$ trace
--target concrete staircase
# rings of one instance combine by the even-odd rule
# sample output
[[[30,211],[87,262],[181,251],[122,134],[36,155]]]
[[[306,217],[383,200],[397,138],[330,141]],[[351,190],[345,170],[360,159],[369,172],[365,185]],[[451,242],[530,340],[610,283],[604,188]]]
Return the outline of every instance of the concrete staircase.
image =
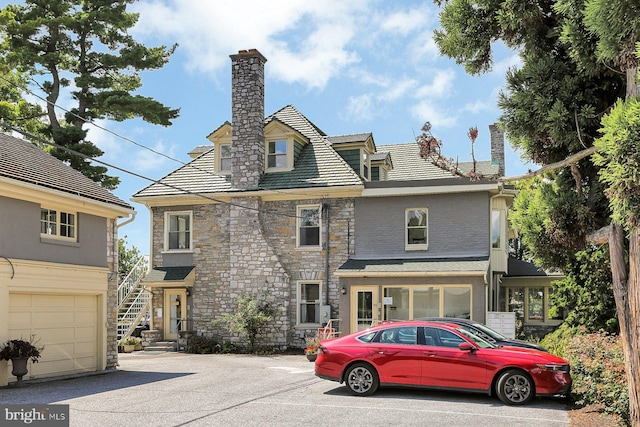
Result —
[[[177,341],[156,341],[151,343],[148,345],[144,346],[144,351],[155,352],[177,352]]]

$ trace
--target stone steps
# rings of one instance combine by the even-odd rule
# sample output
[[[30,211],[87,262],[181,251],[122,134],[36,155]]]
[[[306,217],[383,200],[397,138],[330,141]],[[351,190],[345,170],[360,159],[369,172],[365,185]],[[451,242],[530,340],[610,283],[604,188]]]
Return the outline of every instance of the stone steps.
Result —
[[[176,341],[156,341],[158,342],[153,342],[148,345],[144,347],[144,351],[170,352],[177,352],[177,345]]]

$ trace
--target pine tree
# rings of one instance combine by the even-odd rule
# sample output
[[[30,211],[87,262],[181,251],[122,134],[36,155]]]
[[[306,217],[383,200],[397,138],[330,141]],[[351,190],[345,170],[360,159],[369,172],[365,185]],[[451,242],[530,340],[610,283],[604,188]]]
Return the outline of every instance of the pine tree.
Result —
[[[118,121],[138,117],[150,123],[168,126],[178,115],[178,110],[167,107],[155,100],[135,93],[142,85],[139,72],[160,68],[167,63],[176,46],[169,48],[163,46],[149,48],[135,41],[127,32],[137,22],[138,14],[126,12],[127,5],[136,0],[68,0],[48,1],[26,0],[24,5],[9,5],[0,11],[0,33],[3,37],[0,46],[0,55],[5,62],[15,69],[26,73],[38,82],[47,99],[46,114],[49,123],[48,134],[55,143],[93,158],[104,154],[92,142],[86,139],[87,131],[85,124],[96,119],[110,119]],[[52,153],[106,188],[113,189],[119,184],[119,178],[106,175],[107,168],[92,165],[85,158],[55,148]],[[57,114],[56,106],[64,90],[69,90],[75,104],[61,119]]]

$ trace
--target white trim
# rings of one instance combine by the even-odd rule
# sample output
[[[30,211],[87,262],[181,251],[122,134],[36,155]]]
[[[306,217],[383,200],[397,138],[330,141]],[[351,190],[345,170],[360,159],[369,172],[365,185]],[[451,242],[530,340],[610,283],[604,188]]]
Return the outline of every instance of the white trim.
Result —
[[[193,251],[193,211],[164,211],[164,240],[163,253],[187,253]],[[169,235],[170,217],[178,215],[189,215],[189,226],[188,230],[189,236],[189,248],[171,249],[169,247]]]
[[[404,226],[405,230],[404,237],[404,241],[405,251],[424,251],[428,250],[429,242],[429,218],[428,211],[429,211],[427,207],[415,207],[413,208],[406,208],[404,216]],[[425,243],[411,244],[408,242],[409,234],[408,216],[409,211],[425,211],[426,215],[425,236]]]
[[[322,229],[322,204],[311,204],[309,205],[298,205],[296,208],[296,249],[300,249],[317,250],[323,248]],[[301,212],[302,209],[309,210],[318,210],[319,214],[318,219],[318,245],[300,245],[300,235],[301,221],[302,217]]]
[[[452,185],[440,186],[436,185],[430,186],[417,186],[374,188],[363,189],[362,197],[402,196],[413,195],[443,194],[446,193],[455,193],[478,192],[495,191],[500,189],[499,184],[480,184],[476,185]],[[432,180],[432,182],[437,183],[437,180]]]
[[[296,283],[296,328],[313,328],[317,327],[321,325],[321,321],[320,317],[321,315],[320,311],[322,304],[322,293],[323,291],[322,286],[323,280],[297,280]],[[301,297],[301,287],[306,284],[318,284],[318,298],[315,304],[317,307],[317,314],[319,321],[318,323],[301,323],[301,306],[302,302]],[[308,302],[310,300],[304,300]]]

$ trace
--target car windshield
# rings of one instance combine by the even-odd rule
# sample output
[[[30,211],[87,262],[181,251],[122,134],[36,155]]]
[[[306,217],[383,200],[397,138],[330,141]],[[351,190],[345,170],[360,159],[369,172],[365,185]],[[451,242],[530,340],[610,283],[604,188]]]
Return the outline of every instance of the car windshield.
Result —
[[[484,325],[479,323],[474,323],[473,326],[474,327],[480,330],[496,341],[502,341],[507,340],[509,339],[498,332],[492,329],[491,329]]]
[[[482,348],[496,348],[495,345],[487,341],[478,335],[467,329],[463,327],[459,327],[461,328],[457,328],[457,331],[475,343]]]

